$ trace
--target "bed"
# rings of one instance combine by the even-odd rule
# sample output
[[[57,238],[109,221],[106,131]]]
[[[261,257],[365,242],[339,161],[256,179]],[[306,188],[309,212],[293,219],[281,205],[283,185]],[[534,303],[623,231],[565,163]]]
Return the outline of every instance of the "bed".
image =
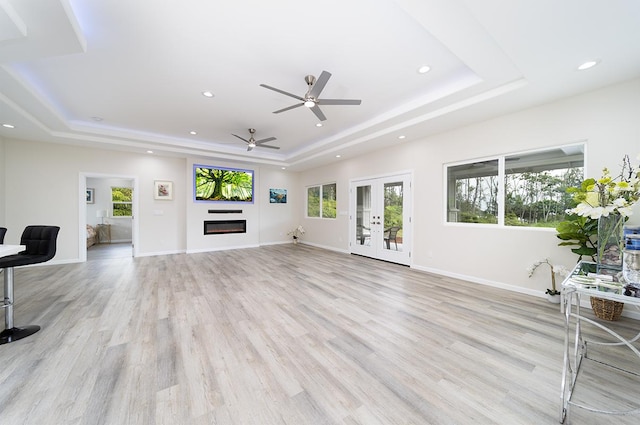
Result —
[[[86,230],[87,238],[86,247],[88,248],[97,243],[97,236],[95,228],[92,226],[87,224],[86,226]]]

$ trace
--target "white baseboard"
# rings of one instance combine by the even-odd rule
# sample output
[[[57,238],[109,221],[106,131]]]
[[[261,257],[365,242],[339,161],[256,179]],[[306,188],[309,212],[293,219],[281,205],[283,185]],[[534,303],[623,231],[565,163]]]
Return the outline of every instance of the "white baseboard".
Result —
[[[427,267],[417,266],[412,266],[412,269],[435,274],[475,283],[524,294],[546,299],[546,292],[528,288],[524,288],[499,282],[479,278],[472,276],[464,275]],[[622,316],[640,320],[640,311],[636,310],[632,311],[627,310],[623,310]],[[581,307],[587,308],[591,308],[590,302],[587,296],[581,300]]]

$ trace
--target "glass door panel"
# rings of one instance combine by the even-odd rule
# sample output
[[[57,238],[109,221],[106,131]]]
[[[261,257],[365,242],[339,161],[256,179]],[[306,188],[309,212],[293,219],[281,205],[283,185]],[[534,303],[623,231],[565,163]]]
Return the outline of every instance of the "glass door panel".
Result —
[[[396,182],[384,183],[383,189],[384,191],[384,220],[383,249],[399,251],[402,251],[403,219],[403,181]]]
[[[409,212],[409,198],[408,193],[410,175],[406,175],[364,180],[351,183],[350,202],[350,247],[352,253],[404,264],[409,264],[410,259],[408,246],[409,235],[408,223],[410,223]]]
[[[356,243],[369,246],[371,243],[371,225],[372,221],[371,212],[371,185],[365,185],[356,187],[356,224],[355,229],[356,235]]]

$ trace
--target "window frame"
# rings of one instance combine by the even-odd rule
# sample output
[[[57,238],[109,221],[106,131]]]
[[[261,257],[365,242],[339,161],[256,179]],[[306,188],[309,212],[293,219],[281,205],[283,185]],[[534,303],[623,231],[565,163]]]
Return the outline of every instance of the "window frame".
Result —
[[[329,183],[318,184],[307,186],[306,189],[306,202],[305,217],[313,219],[329,219],[333,220],[337,218],[337,182],[331,182]],[[324,215],[325,187],[329,186],[335,186],[335,191],[334,189],[336,206],[334,210],[334,217]],[[309,210],[310,202],[309,191],[312,189],[318,189],[319,215],[317,216],[313,216],[309,215]]]
[[[558,150],[575,151],[577,154],[582,153],[582,180],[586,174],[587,154],[587,142],[584,140],[579,142],[567,144],[546,147],[533,150],[514,152],[484,157],[471,160],[453,162],[444,164],[443,169],[444,203],[443,201],[443,219],[445,225],[456,225],[497,226],[503,228],[532,229],[553,229],[550,227],[544,227],[529,225],[517,226],[505,224],[506,204],[506,165],[507,159],[521,156],[541,154]],[[491,161],[498,161],[498,166],[497,181],[498,185],[496,198],[497,204],[497,223],[478,223],[458,221],[449,221],[450,215],[452,211],[449,204],[450,200],[450,194],[449,169],[456,166],[467,165],[490,162]]]

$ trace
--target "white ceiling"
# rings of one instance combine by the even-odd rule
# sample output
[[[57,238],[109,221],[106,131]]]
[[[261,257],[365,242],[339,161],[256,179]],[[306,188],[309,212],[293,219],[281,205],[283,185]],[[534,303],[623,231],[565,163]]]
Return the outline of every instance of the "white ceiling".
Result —
[[[0,0],[0,124],[14,124],[15,129],[0,127],[0,137],[57,142],[166,155],[192,155],[277,166],[300,170],[347,158],[385,146],[410,141],[459,126],[640,76],[640,0],[322,0],[247,0],[225,1],[197,0],[166,1],[150,0]],[[302,97],[306,91],[305,75],[319,76],[323,69],[333,74],[319,98],[362,99],[361,106],[320,106],[327,119],[317,128],[318,118],[304,106],[274,115],[272,112],[295,104],[299,101],[259,86],[263,83]],[[231,134],[249,137],[248,128],[256,128],[256,140],[274,136],[280,151],[258,147],[248,153],[246,145]],[[601,62],[588,71],[577,71],[577,65],[592,58]],[[426,63],[432,70],[420,75],[417,68]],[[205,98],[202,91],[214,92],[214,98]]]

